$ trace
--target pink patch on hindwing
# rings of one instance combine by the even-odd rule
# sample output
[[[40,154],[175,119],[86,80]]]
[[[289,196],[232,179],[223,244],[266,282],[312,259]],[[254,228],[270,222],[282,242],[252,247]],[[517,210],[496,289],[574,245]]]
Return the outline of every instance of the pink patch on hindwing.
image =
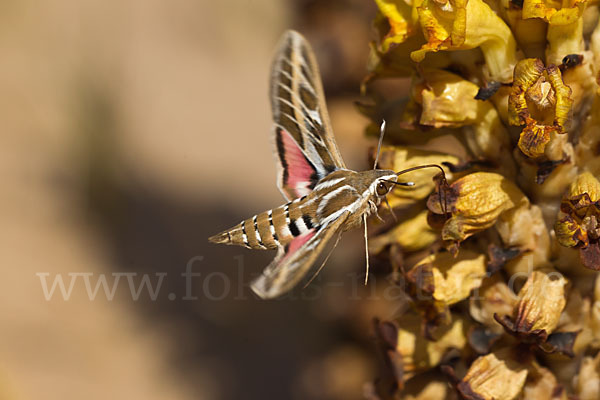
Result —
[[[292,136],[286,130],[280,129],[278,131],[277,144],[281,163],[284,170],[283,182],[284,186],[290,189],[296,197],[300,197],[310,193],[315,183],[312,179],[316,173],[315,168],[306,157]]]
[[[284,262],[283,261],[288,258],[292,255],[304,245],[316,234],[316,230],[313,229],[297,237],[290,242],[286,250],[285,257],[280,261]]]

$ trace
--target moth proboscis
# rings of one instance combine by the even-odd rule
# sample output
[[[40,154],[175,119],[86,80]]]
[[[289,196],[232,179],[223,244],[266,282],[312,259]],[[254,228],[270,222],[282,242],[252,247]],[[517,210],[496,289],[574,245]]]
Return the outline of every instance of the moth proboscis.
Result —
[[[444,173],[443,168],[433,164],[414,167],[397,173],[391,170],[376,169],[377,158],[373,169],[359,172],[346,168],[335,141],[325,103],[323,89],[316,60],[310,45],[302,35],[294,31],[287,31],[282,37],[274,58],[271,71],[270,95],[274,125],[272,130],[278,168],[278,186],[288,203],[256,215],[231,228],[209,238],[209,242],[244,246],[253,249],[278,249],[274,259],[251,285],[254,292],[262,298],[274,298],[288,291],[304,278],[331,238],[363,224],[367,241],[366,222],[369,215],[377,212],[377,208],[395,185],[413,186],[413,182],[398,182],[398,175],[420,168],[438,168]],[[368,278],[368,253],[367,249],[367,274]],[[378,147],[378,157],[382,135]]]

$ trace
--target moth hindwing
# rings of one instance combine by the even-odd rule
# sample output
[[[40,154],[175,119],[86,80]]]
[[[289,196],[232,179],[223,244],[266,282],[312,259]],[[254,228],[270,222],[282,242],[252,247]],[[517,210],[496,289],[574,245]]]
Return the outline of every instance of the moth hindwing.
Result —
[[[346,230],[361,224],[363,217],[373,211],[379,203],[382,181],[394,182],[397,178],[393,171],[376,170],[357,172],[347,169],[338,150],[331,128],[318,69],[312,49],[306,40],[298,32],[288,31],[283,35],[273,61],[271,75],[271,101],[274,125],[273,132],[278,170],[278,185],[288,203],[245,220],[234,227],[209,238],[210,242],[241,245],[253,249],[277,249],[278,253],[273,261],[252,284],[252,288],[261,298],[270,298],[278,296],[289,290],[304,278],[326,247],[330,239]],[[385,194],[392,188],[390,183],[385,189]]]

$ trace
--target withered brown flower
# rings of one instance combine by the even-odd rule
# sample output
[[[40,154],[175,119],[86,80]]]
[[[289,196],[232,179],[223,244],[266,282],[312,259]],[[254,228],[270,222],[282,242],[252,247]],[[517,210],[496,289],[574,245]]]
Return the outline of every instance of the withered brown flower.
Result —
[[[600,183],[590,172],[582,172],[571,185],[561,201],[560,212],[554,227],[557,240],[562,246],[579,248],[583,265],[594,270],[600,270],[600,246],[598,242],[600,238]]]

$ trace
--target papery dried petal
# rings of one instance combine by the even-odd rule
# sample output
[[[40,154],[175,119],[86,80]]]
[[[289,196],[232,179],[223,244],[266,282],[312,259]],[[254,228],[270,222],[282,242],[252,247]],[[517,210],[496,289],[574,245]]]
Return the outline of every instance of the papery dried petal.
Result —
[[[428,52],[436,52],[442,50],[462,50],[480,47],[482,51],[492,79],[500,81],[509,81],[512,69],[516,62],[516,43],[508,27],[492,10],[487,4],[480,0],[449,0],[445,2],[440,2],[433,0],[424,0],[417,8],[419,19],[424,35],[428,42],[418,50],[411,53],[411,59],[420,63]]]
[[[589,0],[572,0],[565,2],[559,3],[549,0],[523,0],[523,19],[534,18],[541,18],[552,24],[563,25],[574,22],[579,18],[580,18],[585,7],[585,3]]]
[[[501,323],[508,332],[518,337],[523,341],[541,344],[545,343],[549,336],[556,328],[566,303],[565,287],[568,281],[563,275],[554,270],[546,269],[533,271],[519,292],[519,300],[515,307],[512,316],[496,317],[497,321]]]
[[[520,207],[516,207],[503,213],[498,220],[495,227],[501,238],[504,246],[509,248],[520,249],[521,253],[516,257],[507,261],[503,268],[511,275],[520,272],[524,272],[550,265],[551,247],[551,242],[541,208],[535,205],[525,205]]]
[[[563,199],[563,202],[576,200],[576,204],[572,205],[578,209],[589,206],[600,199],[600,183],[591,173],[586,171],[579,175],[569,188]],[[587,194],[585,198],[582,195]]]
[[[456,258],[451,254],[447,252],[436,253],[425,258],[416,265],[413,269],[418,269],[426,266],[430,267],[433,275],[433,289],[432,294],[435,301],[439,301],[448,306],[467,298],[472,290],[479,287],[486,274],[485,255],[476,253],[468,250],[462,250]]]
[[[550,140],[550,133],[556,129],[555,127],[536,124],[534,120],[527,118],[528,123],[521,133],[518,143],[519,149],[527,156],[533,158],[544,156],[546,146]]]
[[[409,37],[415,33],[418,27],[412,17],[412,6],[408,3],[402,0],[374,0],[377,6],[382,18],[386,19],[389,26],[389,30],[385,35],[381,41],[380,47],[382,52],[386,53],[392,45],[404,42]]]
[[[542,75],[545,69],[542,61],[538,59],[530,59],[520,60],[516,65],[514,71],[513,83],[511,92],[509,96],[509,114],[508,116],[510,125],[521,125],[526,122],[526,118],[529,114],[526,98],[526,92]]]
[[[524,386],[527,378],[528,372],[527,366],[515,358],[514,349],[506,348],[494,352],[476,359],[471,366],[465,376],[457,386],[459,393],[466,399],[489,400],[511,400],[517,398]]]
[[[494,318],[494,314],[502,315],[511,314],[515,305],[518,300],[516,295],[500,277],[495,275],[491,277],[484,279],[480,288],[474,293],[469,302],[469,307],[470,315],[477,321],[483,324],[493,332],[498,333],[503,332],[503,328]]]
[[[455,318],[450,326],[448,326],[436,341],[430,341],[424,338],[421,333],[421,324],[420,317],[412,314],[402,316],[400,327],[398,331],[397,350],[402,357],[404,368],[404,375],[406,380],[415,374],[419,372],[425,371],[438,365],[448,350],[453,349],[463,349],[467,343],[465,322],[460,318]]]

